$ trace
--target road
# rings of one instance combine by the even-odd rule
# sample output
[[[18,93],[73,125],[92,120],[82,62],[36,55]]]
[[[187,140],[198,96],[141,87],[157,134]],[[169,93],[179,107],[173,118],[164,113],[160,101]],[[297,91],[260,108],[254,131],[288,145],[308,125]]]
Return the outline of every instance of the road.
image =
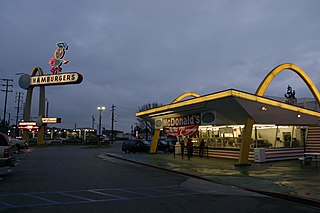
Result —
[[[87,148],[83,146],[52,146],[48,147],[33,148],[30,152],[18,154],[18,164],[11,174],[1,177],[0,182],[0,212],[91,212],[184,212],[295,212],[319,212],[320,210],[316,208],[280,199],[261,195],[239,189],[160,170],[104,156],[107,151],[112,151],[112,148]]]

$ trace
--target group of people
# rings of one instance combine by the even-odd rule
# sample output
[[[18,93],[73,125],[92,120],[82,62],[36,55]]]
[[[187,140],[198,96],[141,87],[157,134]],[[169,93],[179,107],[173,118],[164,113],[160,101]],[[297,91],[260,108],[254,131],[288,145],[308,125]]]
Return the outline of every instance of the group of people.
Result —
[[[190,159],[193,154],[193,143],[191,138],[188,138],[187,141],[186,145],[187,151],[187,155],[189,161]],[[203,157],[205,144],[204,140],[201,140],[199,147],[199,157]],[[181,154],[182,160],[184,156],[184,152],[185,144],[183,140],[181,141],[180,142],[181,150]]]

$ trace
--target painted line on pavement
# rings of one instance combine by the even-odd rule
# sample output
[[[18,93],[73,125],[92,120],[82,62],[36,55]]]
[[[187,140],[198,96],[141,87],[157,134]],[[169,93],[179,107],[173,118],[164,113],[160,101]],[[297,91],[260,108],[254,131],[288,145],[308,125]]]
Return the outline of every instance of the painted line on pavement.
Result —
[[[151,187],[121,188],[80,190],[68,191],[30,192],[32,193],[20,193],[0,194],[0,205],[4,206],[0,208],[0,210],[11,209],[15,209],[25,207],[33,207],[63,205],[68,205],[88,203],[107,202],[123,200],[140,200],[157,198],[164,197],[172,197],[193,195],[201,193],[191,191],[185,188],[180,186],[175,185],[173,186],[159,186]],[[23,198],[20,205],[18,200],[14,200],[15,195],[30,197],[39,200],[38,203],[28,204],[23,203]],[[86,192],[94,194],[97,194],[108,197],[112,197],[113,198],[99,199],[91,199],[87,197],[91,195],[87,193],[87,196],[79,196],[71,194],[69,193],[78,193],[80,192]],[[61,196],[60,199],[67,199],[67,197],[72,197],[81,200],[77,201],[55,201],[44,197],[48,194],[53,194]],[[141,193],[134,190],[144,190],[146,189],[156,192],[158,191],[162,193],[162,195],[154,195],[146,193]],[[182,193],[170,192],[170,190],[176,191],[175,190],[186,190],[186,193]],[[114,195],[111,191],[115,192],[115,193],[119,192],[124,193],[123,196]],[[15,205],[9,203],[11,198]],[[105,193],[102,191],[107,191],[110,193]],[[44,203],[39,203],[41,201],[44,201]],[[163,191],[160,190],[163,189]],[[5,198],[6,202],[4,200]],[[9,199],[9,201],[6,200]]]

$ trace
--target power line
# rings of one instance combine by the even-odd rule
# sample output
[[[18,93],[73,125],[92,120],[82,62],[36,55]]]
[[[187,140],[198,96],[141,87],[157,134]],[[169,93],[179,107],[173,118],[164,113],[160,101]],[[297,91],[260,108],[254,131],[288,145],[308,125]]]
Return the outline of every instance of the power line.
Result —
[[[9,82],[13,82],[13,79],[0,79],[6,82],[6,84],[2,84],[0,85],[5,86],[5,89],[0,91],[6,92],[5,93],[5,99],[4,112],[3,121],[5,125],[6,123],[6,117],[7,101],[7,96],[8,92],[12,92],[12,90],[9,90],[9,87],[13,87],[13,85],[11,84],[9,84]]]

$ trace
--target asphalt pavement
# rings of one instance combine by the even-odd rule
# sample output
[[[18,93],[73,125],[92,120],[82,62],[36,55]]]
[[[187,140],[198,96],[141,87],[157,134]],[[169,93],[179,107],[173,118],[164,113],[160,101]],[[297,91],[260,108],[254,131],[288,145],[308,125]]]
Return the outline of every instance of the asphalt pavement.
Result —
[[[320,168],[314,164],[302,166],[299,160],[280,161],[276,162],[262,163],[252,163],[252,165],[247,167],[234,167],[237,161],[233,160],[214,158],[210,158],[194,156],[189,161],[186,156],[182,160],[181,155],[175,155],[171,153],[158,152],[157,154],[139,153],[124,153],[121,151],[120,142],[113,144],[112,148],[107,150],[106,155],[158,168],[178,173],[186,174],[195,177],[230,186],[235,186],[244,189],[264,194],[278,197],[293,201],[315,206],[320,207],[320,184],[319,180]]]
[[[318,202],[308,203],[309,199],[292,200],[292,196],[281,197],[271,194],[258,192],[253,190],[245,190],[235,184],[244,182],[247,186],[252,185],[267,186],[266,181],[261,184],[254,176],[246,178],[250,173],[264,175],[269,172],[261,168],[257,172],[256,165],[240,170],[233,167],[234,161],[193,157],[191,160],[183,159],[179,156],[173,157],[173,153],[145,154],[147,153],[126,154],[121,152],[121,141],[109,146],[69,146],[65,145],[55,146],[34,147],[28,152],[18,153],[18,164],[9,175],[0,176],[0,212],[69,212],[164,212],[168,213],[185,212],[268,212],[320,212]],[[305,169],[312,170],[312,166]]]

